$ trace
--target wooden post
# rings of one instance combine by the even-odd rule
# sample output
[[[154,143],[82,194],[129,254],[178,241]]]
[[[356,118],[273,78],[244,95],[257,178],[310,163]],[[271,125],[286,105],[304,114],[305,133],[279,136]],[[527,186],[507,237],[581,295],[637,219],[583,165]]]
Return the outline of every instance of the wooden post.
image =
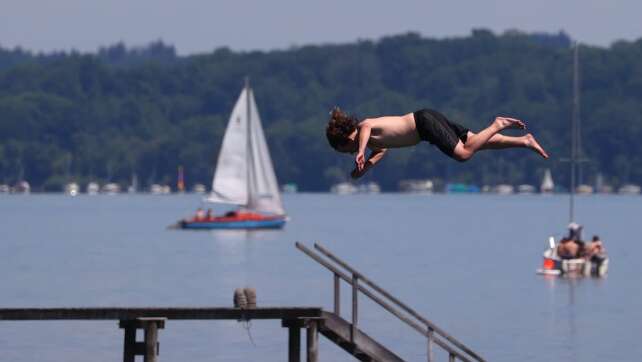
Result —
[[[158,335],[158,330],[156,322],[152,321],[144,322],[144,328],[145,334],[144,339],[145,347],[144,362],[157,362],[158,350],[157,351]]]
[[[282,319],[282,326],[288,328],[288,334],[289,338],[288,343],[288,362],[301,362],[301,330],[305,325],[304,320],[300,319]]]
[[[136,334],[136,329],[135,324],[131,321],[120,321],[120,327],[124,329],[124,345],[123,362],[135,362],[135,356]]]
[[[159,349],[158,338],[158,329],[164,328],[166,318],[138,318],[134,320],[121,320],[118,325],[125,330],[123,362],[135,362],[135,356],[140,355],[144,356],[144,362],[157,362]],[[144,329],[144,342],[136,342],[136,331],[141,328]]]
[[[300,362],[301,350],[301,329],[297,326],[292,326],[288,328],[289,330],[289,336],[288,359],[289,362]]]
[[[449,362],[454,362],[456,361],[455,357],[456,358],[455,354],[451,353],[449,353]]]
[[[307,362],[318,362],[318,320],[309,320],[307,330]]]

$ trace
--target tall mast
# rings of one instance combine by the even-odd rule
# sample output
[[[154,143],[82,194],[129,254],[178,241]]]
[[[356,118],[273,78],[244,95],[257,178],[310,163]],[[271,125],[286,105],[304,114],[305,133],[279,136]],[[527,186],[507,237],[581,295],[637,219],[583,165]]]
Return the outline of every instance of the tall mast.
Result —
[[[247,158],[247,184],[248,204],[250,203],[251,193],[253,186],[254,181],[252,177],[253,158],[251,140],[252,129],[251,128],[252,121],[251,118],[251,112],[250,97],[251,95],[249,78],[247,75],[245,78],[245,84],[244,86],[246,94],[246,107],[247,129],[246,136]],[[249,205],[245,205],[246,207]]]
[[[244,87],[246,91],[246,114],[248,121],[248,126],[250,122],[249,121],[251,116],[250,111],[250,98],[249,100],[250,91],[249,78],[250,77],[246,76],[244,82]]]
[[[579,58],[579,48],[580,44],[576,43],[574,58],[574,79],[574,92],[575,96],[574,103],[574,107],[576,134],[576,140],[577,184],[580,185],[584,183],[583,176],[582,163],[586,161],[583,154],[581,131],[582,127],[580,106],[581,100],[581,92],[580,88],[581,86]]]
[[[579,131],[579,62],[578,57],[579,43],[576,42],[574,47],[573,70],[573,103],[571,125],[571,157],[570,161],[571,165],[571,179],[570,202],[569,216],[570,222],[574,222],[574,200],[576,185],[576,171],[577,161],[580,150],[579,140],[580,136]]]

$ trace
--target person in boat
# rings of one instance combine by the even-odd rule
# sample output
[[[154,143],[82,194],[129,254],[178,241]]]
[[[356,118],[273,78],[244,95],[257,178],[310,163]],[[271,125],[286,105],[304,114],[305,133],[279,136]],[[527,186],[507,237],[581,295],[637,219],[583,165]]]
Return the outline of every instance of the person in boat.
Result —
[[[599,264],[606,259],[606,251],[600,238],[598,235],[593,235],[591,242],[588,243],[586,247],[586,258],[591,261]]]
[[[196,211],[194,218],[195,221],[201,221],[205,219],[205,213],[202,208],[198,208]]]
[[[213,218],[213,212],[211,208],[208,208],[207,212],[206,213],[205,218],[207,221],[211,221]]]
[[[583,226],[577,223],[573,222],[572,222],[568,225],[568,229],[569,233],[568,238],[569,238],[575,241],[580,241],[582,240],[582,236]]]
[[[560,241],[559,245],[557,247],[557,255],[562,259],[574,259],[579,257],[581,250],[580,245],[570,238],[568,237],[563,237]]]
[[[525,129],[525,124],[520,120],[507,117],[496,117],[490,126],[476,133],[457,123],[453,122],[437,111],[429,109],[423,109],[400,116],[387,116],[363,119],[360,123],[357,118],[349,115],[335,107],[330,113],[331,117],[326,128],[326,136],[332,148],[339,152],[356,154],[355,160],[356,166],[351,174],[353,178],[358,178],[380,161],[389,149],[413,146],[422,141],[426,141],[438,147],[443,153],[456,160],[462,162],[469,160],[477,151],[488,149],[527,148],[548,159],[548,155],[530,133],[519,137],[506,136],[498,132],[510,128]],[[366,160],[365,156],[366,147],[372,150]]]

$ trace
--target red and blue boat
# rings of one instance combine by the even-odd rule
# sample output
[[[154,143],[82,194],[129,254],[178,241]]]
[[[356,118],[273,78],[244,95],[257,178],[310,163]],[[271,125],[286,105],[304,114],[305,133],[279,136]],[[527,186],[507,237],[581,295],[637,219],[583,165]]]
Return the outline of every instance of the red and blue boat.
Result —
[[[233,229],[279,229],[283,227],[287,221],[287,217],[278,215],[266,215],[249,212],[231,212],[222,216],[207,218],[194,218],[190,220],[184,220],[179,223],[180,227],[184,229]]]

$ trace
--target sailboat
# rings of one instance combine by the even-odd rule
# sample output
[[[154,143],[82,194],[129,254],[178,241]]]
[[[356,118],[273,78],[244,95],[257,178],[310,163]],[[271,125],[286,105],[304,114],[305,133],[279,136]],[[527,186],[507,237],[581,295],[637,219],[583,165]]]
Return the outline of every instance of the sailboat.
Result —
[[[192,219],[179,222],[180,227],[187,229],[247,229],[282,228],[287,220],[280,196],[276,177],[265,138],[253,92],[246,78],[245,85],[231,113],[219,154],[213,179],[211,192],[205,200],[207,202],[237,205],[240,208],[220,216],[210,216],[198,215]]]
[[[547,168],[545,171],[540,188],[540,192],[543,194],[548,194],[553,193],[554,189],[554,184],[551,173],[550,169]]]
[[[573,83],[573,108],[571,122],[571,156],[568,160],[570,164],[570,168],[571,180],[570,184],[568,237],[574,240],[581,240],[583,227],[575,220],[575,203],[577,163],[585,161],[581,156],[580,138],[579,101],[579,63],[578,52],[579,44],[575,44],[574,50]],[[607,273],[609,260],[606,255],[598,262],[582,257],[578,257],[571,259],[565,259],[560,257],[557,253],[557,247],[555,244],[555,239],[552,235],[549,239],[549,247],[543,254],[543,263],[542,268],[538,269],[536,273],[545,275],[598,276],[602,276]]]

